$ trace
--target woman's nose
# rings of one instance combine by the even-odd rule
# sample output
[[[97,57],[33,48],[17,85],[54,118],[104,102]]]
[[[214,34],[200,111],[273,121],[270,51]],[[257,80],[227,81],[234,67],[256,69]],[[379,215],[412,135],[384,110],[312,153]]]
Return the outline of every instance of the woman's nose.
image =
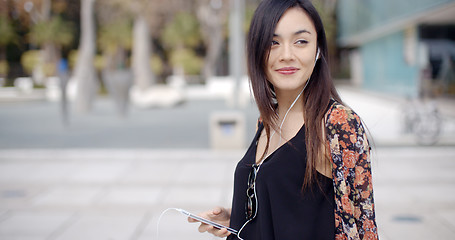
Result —
[[[281,48],[280,57],[280,61],[287,61],[294,60],[294,55],[292,50],[292,46],[291,46],[287,44],[283,44]]]

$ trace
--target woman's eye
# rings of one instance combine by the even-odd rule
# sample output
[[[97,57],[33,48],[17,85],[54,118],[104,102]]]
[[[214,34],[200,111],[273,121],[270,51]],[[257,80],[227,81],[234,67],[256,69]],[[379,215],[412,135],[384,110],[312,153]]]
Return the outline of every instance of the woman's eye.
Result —
[[[308,41],[301,39],[299,40],[298,41],[297,39],[296,44],[304,45],[302,44],[307,44],[308,42]]]
[[[272,40],[271,44],[272,46],[276,45],[280,45],[279,44],[277,41],[273,40]]]

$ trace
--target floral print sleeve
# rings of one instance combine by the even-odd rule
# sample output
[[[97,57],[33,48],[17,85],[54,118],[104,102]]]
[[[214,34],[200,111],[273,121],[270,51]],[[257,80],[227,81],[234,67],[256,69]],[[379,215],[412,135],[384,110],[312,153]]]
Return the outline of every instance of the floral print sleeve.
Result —
[[[326,123],[326,137],[331,150],[332,172],[335,194],[335,240],[348,239],[378,239],[377,228],[375,217],[371,168],[371,164],[369,154],[369,145],[364,128],[358,115],[350,109],[340,104],[335,102],[328,111]]]

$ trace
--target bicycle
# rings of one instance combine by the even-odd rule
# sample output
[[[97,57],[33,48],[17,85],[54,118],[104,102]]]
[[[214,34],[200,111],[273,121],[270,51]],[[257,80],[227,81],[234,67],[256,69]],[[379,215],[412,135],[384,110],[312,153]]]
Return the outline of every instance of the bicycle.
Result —
[[[442,124],[442,118],[439,111],[437,106],[434,101],[420,99],[408,100],[404,105],[403,108],[403,128],[405,133],[409,133],[414,135],[416,141],[419,145],[423,145],[427,146],[436,144],[439,140],[441,132]]]

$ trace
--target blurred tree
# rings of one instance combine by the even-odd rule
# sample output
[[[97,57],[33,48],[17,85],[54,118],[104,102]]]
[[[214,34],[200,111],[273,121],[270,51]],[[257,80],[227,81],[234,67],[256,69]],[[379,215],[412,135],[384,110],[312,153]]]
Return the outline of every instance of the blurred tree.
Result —
[[[153,85],[156,81],[155,76],[152,70],[150,62],[152,58],[153,48],[152,40],[154,35],[158,36],[161,27],[164,20],[169,14],[177,9],[175,3],[181,1],[175,0],[162,1],[158,0],[102,0],[103,4],[114,6],[114,5],[128,13],[133,22],[132,31],[132,46],[131,65],[134,76],[134,84],[137,89],[144,91]]]
[[[175,15],[172,21],[169,22],[165,25],[163,33],[161,36],[161,40],[165,48],[170,52],[171,60],[174,70],[174,74],[178,75],[179,74],[200,73],[200,69],[193,69],[197,66],[189,62],[193,61],[196,62],[200,61],[199,57],[195,54],[194,49],[202,42],[198,21],[194,15],[188,12],[180,12]],[[193,68],[191,70],[187,67]],[[185,56],[180,56],[182,54]]]
[[[50,0],[15,0],[14,2],[15,6],[15,10],[19,13],[22,19],[28,21],[28,23],[32,23],[32,24],[36,23],[40,21],[44,21],[48,20],[51,16],[52,5],[52,1]]]
[[[77,86],[76,107],[76,110],[83,113],[91,110],[93,101],[95,97],[98,88],[96,75],[94,66],[95,46],[95,32],[94,9],[95,0],[81,0],[81,33],[77,61],[75,66],[73,78],[76,82]]]
[[[172,51],[170,58],[171,63],[175,68],[174,74],[179,75],[200,75],[203,64],[201,57],[197,56],[193,49],[189,48],[179,48]]]
[[[332,74],[335,75],[338,70],[337,48],[336,41],[336,33],[337,29],[336,28],[337,24],[335,15],[336,7],[336,0],[314,0],[313,3],[318,11],[320,15],[323,22],[326,34],[327,41],[329,54],[329,60],[331,67]]]
[[[110,69],[125,68],[127,65],[127,51],[131,49],[132,43],[132,30],[131,23],[126,20],[117,20],[114,22],[112,22],[106,25],[101,26],[98,39],[98,45],[100,49],[104,55],[104,68],[108,70]]]
[[[6,48],[8,44],[13,43],[17,43],[18,37],[11,22],[9,20],[7,16],[7,15],[2,13],[0,16],[0,77],[6,77],[6,76],[8,72],[8,67],[6,52]]]
[[[17,63],[25,51],[39,49],[39,55],[32,74],[34,81],[38,84],[44,83],[45,77],[43,70],[46,64],[48,69],[53,69],[63,51],[65,57],[70,48],[65,39],[61,45],[62,35],[69,36],[67,28],[74,29],[70,22],[78,20],[74,16],[75,13],[79,14],[79,0],[3,0],[4,4],[0,4],[0,12],[5,13],[4,9],[13,23],[14,29],[18,36],[17,46],[8,45],[8,60],[12,62],[12,68],[9,73],[13,76],[21,76],[24,74],[23,69],[26,67],[20,68]],[[49,75],[53,71],[48,71]],[[54,32],[55,36],[49,31]]]
[[[100,26],[98,39],[97,40],[98,45],[103,54],[103,68],[106,70],[122,69],[127,67],[128,57],[128,52],[132,47],[132,18],[130,12],[126,11],[120,4],[110,1],[100,1],[97,7],[97,18]]]
[[[60,16],[55,16],[50,19],[45,21],[41,21],[32,26],[30,31],[29,36],[30,43],[40,46],[43,50],[44,71],[45,75],[50,76],[56,74],[56,68],[57,64],[61,57],[61,51],[63,46],[68,46],[72,43],[74,34],[73,31],[73,25],[69,22],[63,20]]]
[[[162,42],[165,47],[169,48],[173,48],[196,47],[200,43],[201,39],[199,25],[198,21],[192,13],[186,12],[180,12],[175,15],[172,21],[168,22],[164,27],[164,30],[162,36]]]
[[[32,74],[33,72],[40,60],[39,60],[41,55],[39,50],[31,50],[24,52],[21,57],[21,63],[24,69],[27,74]]]
[[[23,23],[28,28],[33,28],[34,25],[37,24],[50,21],[52,5],[51,0],[16,0],[11,2],[14,9],[13,11],[17,16]],[[44,70],[46,63],[52,59],[52,53],[56,53],[49,43],[42,46],[35,46],[32,42],[31,47],[41,47],[41,50],[35,66],[32,73],[32,77],[36,84],[43,84],[45,81],[45,77]]]
[[[206,47],[206,53],[202,73],[205,79],[207,79],[216,74],[216,70],[223,46],[226,21],[229,12],[228,1],[226,0],[198,0],[197,3],[198,4],[197,15],[199,22],[203,41]]]
[[[152,71],[150,63],[152,48],[150,31],[149,30],[149,24],[145,15],[142,11],[138,10],[141,8],[135,8],[140,13],[134,18],[133,33],[133,43],[134,41],[132,52],[132,67],[135,78],[135,82],[134,84],[138,89],[143,91],[147,89],[153,85],[156,81],[155,76]]]

